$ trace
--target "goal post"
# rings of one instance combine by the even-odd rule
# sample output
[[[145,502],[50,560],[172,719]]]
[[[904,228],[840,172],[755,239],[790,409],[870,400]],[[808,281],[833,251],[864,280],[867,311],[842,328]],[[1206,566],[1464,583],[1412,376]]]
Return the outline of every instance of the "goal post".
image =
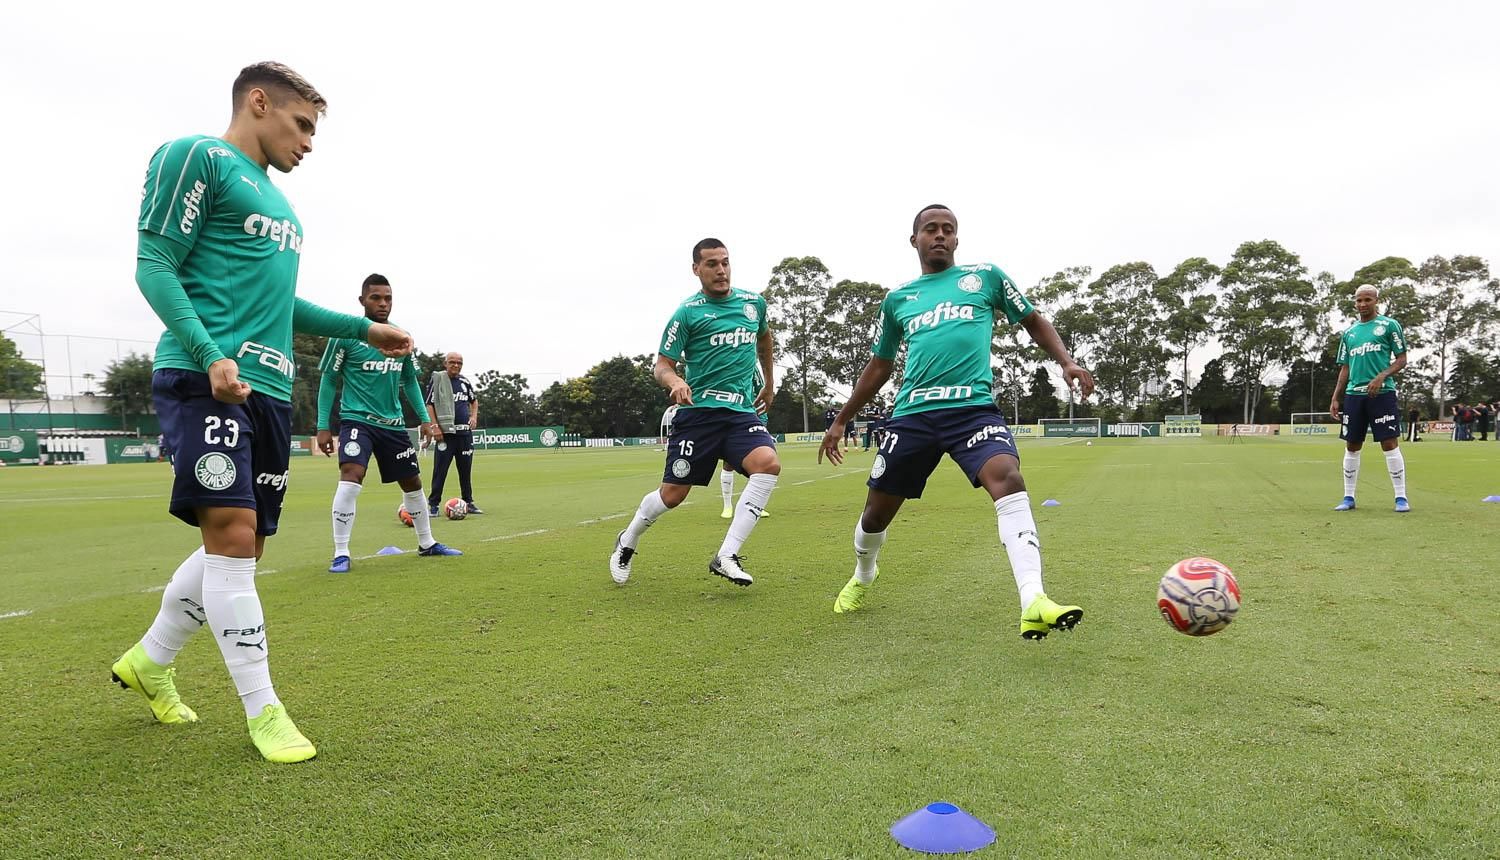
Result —
[[[1340,422],[1332,416],[1327,410],[1320,412],[1297,412],[1291,413],[1291,419],[1290,423],[1293,425],[1304,424],[1337,424]]]
[[[1298,437],[1337,437],[1342,423],[1327,412],[1323,412],[1309,412],[1291,413],[1290,434],[1284,428],[1282,434]]]

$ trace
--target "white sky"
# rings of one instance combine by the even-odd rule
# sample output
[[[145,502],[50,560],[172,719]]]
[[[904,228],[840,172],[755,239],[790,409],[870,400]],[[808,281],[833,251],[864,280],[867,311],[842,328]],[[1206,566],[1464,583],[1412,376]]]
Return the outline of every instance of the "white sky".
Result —
[[[0,38],[0,80],[8,115],[0,142],[10,204],[0,209],[1,310],[39,312],[47,332],[154,340],[161,328],[133,284],[135,222],[146,161],[165,139],[226,129],[231,81],[243,64],[275,58],[302,72],[331,102],[311,155],[291,176],[276,175],[306,227],[299,294],[350,313],[363,275],[379,270],[395,283],[396,321],[415,332],[420,349],[461,349],[471,371],[525,372],[537,389],[615,354],[652,353],[669,310],[698,286],[689,271],[691,244],[709,234],[728,243],[737,286],[760,291],[781,257],[819,255],[835,276],[895,285],[917,274],[909,221],[923,203],[947,202],[961,219],[960,262],[998,262],[1024,288],[1062,267],[1148,260],[1162,275],[1188,255],[1224,262],[1241,241],[1271,238],[1342,278],[1383,255],[1477,254],[1500,266],[1500,6],[1478,2],[838,3],[491,3],[483,13],[444,3],[334,4],[120,3],[21,4],[7,10]],[[102,370],[104,360],[73,342],[74,371]]]

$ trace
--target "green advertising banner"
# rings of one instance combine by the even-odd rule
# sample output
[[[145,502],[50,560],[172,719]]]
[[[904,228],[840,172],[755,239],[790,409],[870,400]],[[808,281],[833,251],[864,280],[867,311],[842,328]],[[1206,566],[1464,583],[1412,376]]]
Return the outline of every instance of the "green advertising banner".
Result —
[[[473,444],[476,449],[507,448],[553,448],[558,447],[565,428],[561,426],[544,427],[498,428],[487,428],[473,432]]]
[[[39,452],[36,432],[31,430],[9,430],[0,432],[0,461],[7,465],[36,465],[39,461]]]
[[[1147,437],[1158,438],[1162,436],[1163,424],[1155,422],[1133,423],[1128,422],[1104,425],[1101,436],[1112,438],[1139,437]]]
[[[156,462],[160,455],[160,448],[154,438],[148,441],[136,438],[106,437],[105,442],[106,452],[106,462],[111,464],[128,463]]]
[[[1098,437],[1100,433],[1099,424],[1092,421],[1086,422],[1068,421],[1050,422],[1043,424],[1043,435],[1047,437]]]

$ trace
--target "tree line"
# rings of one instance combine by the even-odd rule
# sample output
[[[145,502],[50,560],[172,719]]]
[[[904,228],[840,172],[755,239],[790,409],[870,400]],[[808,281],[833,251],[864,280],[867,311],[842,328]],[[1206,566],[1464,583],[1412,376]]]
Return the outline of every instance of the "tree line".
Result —
[[[1379,288],[1381,311],[1403,324],[1411,357],[1398,383],[1405,408],[1440,417],[1453,402],[1500,398],[1500,282],[1476,255],[1432,256],[1418,265],[1398,256],[1379,259],[1340,279],[1328,271],[1310,274],[1298,255],[1272,240],[1243,242],[1222,265],[1203,257],[1188,258],[1163,275],[1142,260],[1113,265],[1096,276],[1088,266],[1066,267],[1022,290],[1053,322],[1067,347],[1096,377],[1096,394],[1087,402],[1073,402],[1052,365],[1019,327],[997,325],[992,341],[995,400],[1015,424],[1068,415],[1116,420],[1159,420],[1168,413],[1201,414],[1208,421],[1286,422],[1292,413],[1325,411],[1336,375],[1337,336],[1353,321],[1352,296],[1365,283]],[[773,268],[764,292],[777,345],[778,393],[767,420],[774,433],[819,429],[822,410],[841,404],[869,357],[884,287],[876,282],[835,278],[818,257],[787,257]],[[472,375],[487,426],[561,425],[588,436],[652,436],[669,401],[652,377],[653,355],[604,358],[582,375],[533,391],[523,375],[490,369]],[[294,341],[293,430],[301,435],[313,432],[323,338],[298,333]],[[150,358],[133,353],[109,365],[102,388],[123,415],[150,411]],[[41,368],[19,356],[13,343],[0,335],[0,397],[34,397],[42,395]],[[443,363],[443,353],[416,354],[422,385]],[[893,385],[871,409],[887,409],[905,363],[899,355]],[[1200,373],[1191,373],[1190,355],[1209,356]]]

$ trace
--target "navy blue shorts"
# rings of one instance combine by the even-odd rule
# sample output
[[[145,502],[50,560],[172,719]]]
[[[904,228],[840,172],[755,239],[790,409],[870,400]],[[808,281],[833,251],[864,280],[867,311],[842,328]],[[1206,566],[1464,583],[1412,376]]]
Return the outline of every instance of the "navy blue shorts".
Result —
[[[975,487],[980,487],[979,475],[985,464],[994,456],[1004,454],[1019,458],[1019,453],[1002,413],[997,408],[981,406],[934,410],[889,419],[883,426],[879,450],[873,462],[867,486],[884,493],[910,499],[921,497],[927,480],[945,452],[957,463]]]
[[[742,474],[748,474],[743,467],[743,459],[758,447],[767,446],[775,448],[775,443],[758,413],[718,408],[679,409],[672,424],[663,478],[663,483],[704,486],[717,476],[719,461]]]
[[[1346,441],[1363,442],[1369,429],[1377,442],[1399,437],[1401,432],[1396,391],[1385,391],[1372,397],[1362,394],[1344,394],[1339,439]]]
[[[340,424],[338,453],[340,464],[355,463],[366,469],[372,453],[377,460],[382,483],[391,483],[420,475],[420,466],[409,434],[405,429],[387,428],[345,419]]]
[[[241,507],[256,510],[258,535],[275,535],[286,490],[290,457],[292,404],[254,391],[244,404],[228,404],[213,399],[208,374],[176,369],[165,369],[154,372],[151,391],[164,436],[173,453],[174,481],[169,511],[192,526],[199,526],[196,507]]]

